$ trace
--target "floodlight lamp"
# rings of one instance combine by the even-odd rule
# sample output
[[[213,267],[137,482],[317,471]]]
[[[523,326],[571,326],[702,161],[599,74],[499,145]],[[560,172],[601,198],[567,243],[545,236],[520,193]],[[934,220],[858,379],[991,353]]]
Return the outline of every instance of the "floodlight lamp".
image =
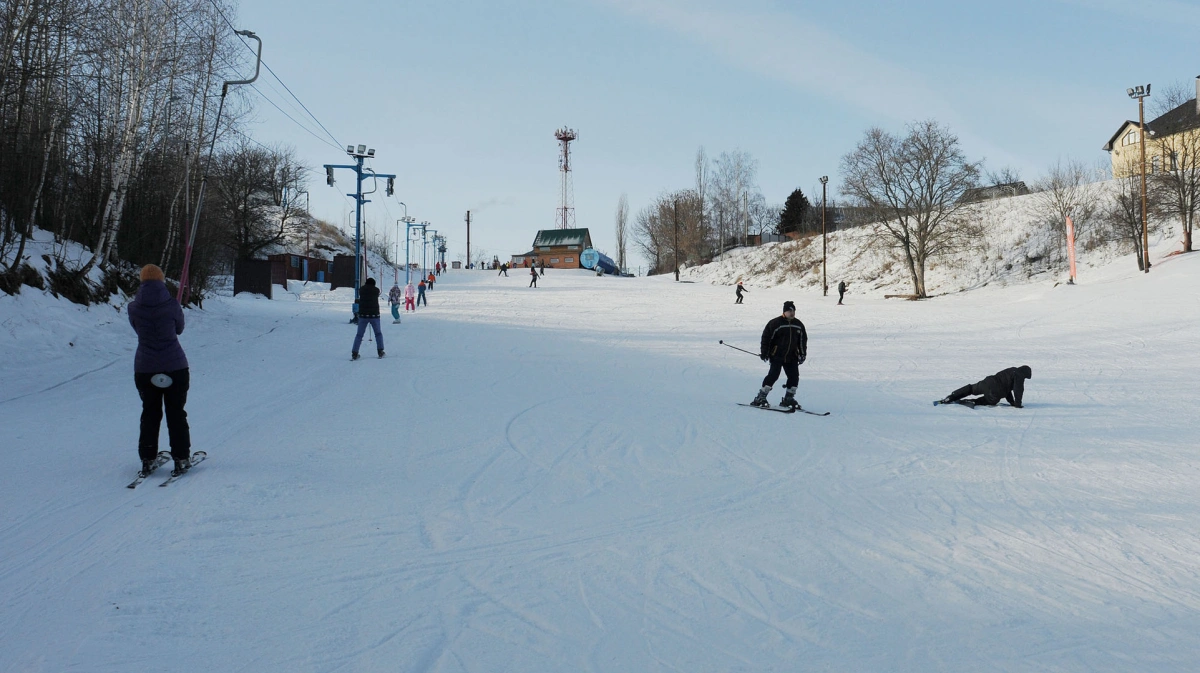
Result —
[[[348,145],[350,146],[347,146],[346,150],[348,154],[353,154],[354,152],[354,146],[352,145]]]
[[[828,176],[822,176],[819,178],[820,182],[824,185],[828,182]]]
[[[366,151],[366,146],[360,143],[357,147],[357,152],[358,154],[362,154]]]
[[[371,148],[372,149],[368,149],[367,154],[369,157],[373,157],[375,153],[375,149]]]
[[[1134,97],[1135,92],[1133,88],[1127,88],[1127,93],[1130,97]]]
[[[1146,96],[1150,96],[1151,84],[1148,83],[1145,88],[1145,92]]]

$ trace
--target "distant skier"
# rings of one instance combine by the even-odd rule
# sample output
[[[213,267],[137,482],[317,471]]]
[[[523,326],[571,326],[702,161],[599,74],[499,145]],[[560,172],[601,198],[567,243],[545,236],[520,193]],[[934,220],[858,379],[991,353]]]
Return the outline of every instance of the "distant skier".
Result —
[[[838,305],[843,305],[843,299],[847,289],[849,285],[844,281],[840,281],[838,285],[838,289],[839,295]]]
[[[417,296],[416,305],[423,305],[427,306],[426,291],[426,284],[424,279],[419,281],[417,288],[418,293]]]
[[[376,341],[378,357],[382,358],[385,354],[383,337],[380,325],[380,312],[379,301],[380,291],[373,278],[368,278],[359,291],[359,309],[357,330],[352,349],[352,360],[359,360],[359,351],[363,337],[368,325],[372,327]]]
[[[958,403],[973,407],[978,405],[995,406],[1004,398],[1012,407],[1021,408],[1025,381],[1032,378],[1031,368],[1027,365],[1005,369],[978,382],[961,387],[934,404]],[[979,395],[974,399],[964,399],[970,395]]]
[[[736,299],[735,304],[743,304],[743,293],[749,291],[744,288],[742,281],[738,281],[736,288]]]
[[[498,276],[503,275],[506,277],[508,276],[507,271],[507,263],[503,263],[499,265],[500,272],[499,270]]]
[[[435,277],[434,273],[430,272],[427,278],[428,284],[428,289],[432,289],[436,281],[436,277]]]
[[[406,313],[411,310],[415,312],[415,301],[416,291],[410,280],[404,290],[404,309]]]
[[[785,384],[786,392],[779,406],[787,408],[795,408],[800,406],[795,397],[798,381],[798,365],[805,363],[807,352],[807,335],[803,323],[795,317],[795,304],[791,301],[785,301],[782,314],[767,323],[762,334],[760,344],[760,358],[765,362],[770,361],[769,372],[762,382],[762,387],[752,402],[752,406],[769,407],[767,398],[782,370],[788,375]]]
[[[399,313],[401,301],[403,296],[402,292],[398,284],[394,284],[389,291],[388,298],[393,318],[393,324],[399,324],[401,321]]]
[[[543,276],[545,275],[545,262],[544,258],[539,260],[539,265],[540,275]]]
[[[530,271],[531,275],[531,279],[529,287],[536,288],[539,275],[536,268],[531,268]]]
[[[166,289],[162,268],[152,264],[142,267],[140,274],[141,284],[134,299],[127,306],[128,319],[138,338],[134,364],[135,384],[142,402],[138,451],[141,462],[140,478],[147,476],[154,470],[164,406],[174,467],[173,475],[181,474],[190,467],[190,431],[185,408],[190,381],[188,360],[177,338],[184,331],[184,315],[179,304]]]

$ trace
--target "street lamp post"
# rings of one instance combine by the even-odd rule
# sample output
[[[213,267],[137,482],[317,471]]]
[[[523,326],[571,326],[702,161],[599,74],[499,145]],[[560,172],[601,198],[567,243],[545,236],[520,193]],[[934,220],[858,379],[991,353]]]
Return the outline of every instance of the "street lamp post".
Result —
[[[1151,84],[1127,89],[1127,95],[1138,100],[1139,108],[1140,157],[1141,171],[1141,214],[1143,234],[1143,269],[1145,273],[1149,272],[1151,266],[1148,245],[1147,202],[1146,167],[1146,149],[1147,133],[1144,120],[1144,98],[1150,95]]]
[[[403,202],[398,202],[404,209],[405,216],[397,220],[396,224],[395,245],[396,246],[395,257],[396,265],[399,261],[399,227],[401,222],[404,222],[407,215],[407,205]],[[394,266],[394,284],[398,284],[398,266]]]
[[[820,181],[822,185],[822,238],[823,242],[822,251],[822,270],[823,296],[828,296],[827,267],[827,240],[826,217],[826,199],[828,176],[821,176]]]
[[[678,239],[678,216],[677,212],[678,206],[678,199],[676,198],[673,202],[674,245],[674,270],[675,280],[679,282]]]

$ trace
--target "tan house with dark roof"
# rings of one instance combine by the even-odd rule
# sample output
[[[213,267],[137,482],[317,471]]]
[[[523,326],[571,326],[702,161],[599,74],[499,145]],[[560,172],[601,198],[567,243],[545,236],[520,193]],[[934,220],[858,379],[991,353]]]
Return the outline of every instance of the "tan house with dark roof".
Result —
[[[592,247],[589,228],[576,228],[574,229],[561,229],[539,230],[533,243],[531,251],[522,255],[514,255],[512,259],[513,266],[517,267],[537,265],[541,266],[543,262],[546,267],[555,268],[583,268],[580,262],[580,254],[586,249]]]
[[[1148,141],[1146,145],[1146,174],[1174,170],[1200,162],[1200,104],[1197,99],[1192,99],[1152,120],[1146,122]],[[1120,178],[1139,173],[1141,169],[1141,134],[1137,120],[1126,120],[1102,148],[1110,153],[1113,177]],[[1200,94],[1200,76],[1196,81],[1197,93]]]

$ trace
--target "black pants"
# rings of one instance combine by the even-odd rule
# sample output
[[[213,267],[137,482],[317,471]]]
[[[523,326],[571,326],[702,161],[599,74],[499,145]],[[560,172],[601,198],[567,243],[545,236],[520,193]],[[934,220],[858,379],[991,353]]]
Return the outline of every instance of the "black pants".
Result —
[[[781,371],[785,372],[787,376],[785,386],[787,388],[795,388],[798,384],[798,362],[794,361],[784,362],[773,358],[770,362],[770,368],[767,376],[763,379],[762,386],[767,387],[773,386],[778,379]]]
[[[993,406],[998,404],[1000,400],[990,394],[984,381],[964,386],[951,393],[946,399],[952,402],[959,401],[970,395],[981,395],[979,397],[970,401],[977,405],[982,405]]]
[[[738,294],[734,303],[739,304],[743,303],[743,296],[740,294]]]
[[[530,287],[536,287],[537,279],[538,279],[537,275],[532,275],[529,288]]]
[[[843,291],[839,291],[839,299],[838,304],[842,304],[845,292]]]
[[[190,456],[190,434],[185,407],[189,385],[189,369],[165,372],[173,381],[168,388],[158,388],[150,380],[156,373],[135,373],[135,384],[143,404],[140,422],[140,433],[138,445],[139,456],[143,460],[152,460],[157,454],[160,427],[165,408],[172,458],[176,460],[187,460]]]

